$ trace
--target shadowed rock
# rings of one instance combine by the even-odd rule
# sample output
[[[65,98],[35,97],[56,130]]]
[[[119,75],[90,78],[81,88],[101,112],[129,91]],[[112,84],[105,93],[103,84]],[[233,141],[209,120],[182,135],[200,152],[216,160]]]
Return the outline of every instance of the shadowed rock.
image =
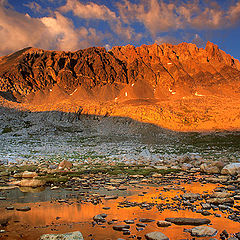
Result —
[[[209,219],[195,218],[166,218],[165,221],[173,223],[177,225],[192,225],[196,226],[200,225],[209,224],[211,221]]]

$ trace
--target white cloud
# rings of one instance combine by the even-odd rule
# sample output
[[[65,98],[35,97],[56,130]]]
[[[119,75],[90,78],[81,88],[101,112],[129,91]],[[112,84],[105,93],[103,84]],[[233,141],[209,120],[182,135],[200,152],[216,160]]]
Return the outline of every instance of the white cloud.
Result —
[[[91,2],[84,4],[77,0],[67,0],[66,4],[58,9],[60,10],[59,11],[66,13],[67,12],[71,12],[76,16],[80,18],[89,20],[90,19],[107,21],[109,23],[111,30],[121,38],[130,41],[135,35],[134,29],[129,26],[123,26],[121,19],[117,16],[115,12],[111,11],[107,6],[103,5],[99,5],[95,3]]]
[[[117,18],[115,12],[111,11],[109,8],[104,5],[99,5],[95,3],[91,2],[84,4],[77,0],[67,0],[66,5],[63,6],[58,9],[63,12],[67,12],[72,11],[74,15],[85,19],[90,19],[109,20],[114,20]]]
[[[0,5],[0,55],[4,55],[28,46],[46,49],[67,50],[77,50],[81,48],[85,48],[100,43],[102,35],[97,33],[95,29],[82,27],[78,29],[76,29],[70,19],[66,18],[60,13],[56,11],[50,17],[36,18],[31,17],[29,14],[21,14],[10,8],[6,8],[5,2],[1,0]]]
[[[196,0],[187,2],[179,1],[175,1],[167,2],[163,0],[150,0],[148,1],[142,0],[137,4],[132,3],[128,0],[125,0],[124,3],[119,3],[117,4],[120,16],[122,20],[126,23],[136,22],[140,22],[144,24],[146,29],[150,32],[154,38],[158,33],[166,32],[172,30],[184,29],[188,28],[197,29],[220,29],[230,27],[240,21],[240,0],[235,5],[231,5],[228,10],[225,10],[219,6],[216,2],[210,2],[206,5],[201,5],[199,0]]]

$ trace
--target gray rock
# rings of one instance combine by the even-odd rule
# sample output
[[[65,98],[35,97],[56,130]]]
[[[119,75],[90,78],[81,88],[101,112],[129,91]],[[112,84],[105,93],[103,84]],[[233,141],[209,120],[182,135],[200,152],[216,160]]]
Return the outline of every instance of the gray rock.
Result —
[[[211,174],[220,173],[222,168],[224,167],[224,163],[220,161],[213,161],[215,162],[204,163],[200,165],[200,167],[201,171],[207,173]]]
[[[200,197],[200,194],[196,193],[183,193],[185,194],[181,195],[182,198],[189,199],[196,199]]]
[[[40,240],[84,240],[83,236],[82,236],[81,232],[77,231],[76,232],[72,232],[63,234],[45,234],[40,237]]]
[[[151,232],[145,235],[145,236],[147,240],[169,240],[169,238],[164,234],[160,232]]]
[[[234,203],[234,200],[231,198],[211,198],[206,200],[207,203],[217,205],[227,203]]]
[[[235,175],[240,173],[240,163],[232,163],[227,165],[222,169],[221,173],[224,174]]]
[[[99,215],[95,215],[93,218],[94,221],[99,222],[106,222],[106,219],[105,219],[107,215],[105,214],[97,214]]]
[[[177,225],[190,225],[197,226],[201,225],[208,224],[211,222],[209,219],[201,218],[166,218],[165,221],[173,223]]]
[[[211,227],[205,226],[197,226],[199,227],[195,227],[191,229],[186,229],[183,231],[188,232],[191,234],[191,236],[202,237],[211,237],[216,235],[217,234],[217,230]]]

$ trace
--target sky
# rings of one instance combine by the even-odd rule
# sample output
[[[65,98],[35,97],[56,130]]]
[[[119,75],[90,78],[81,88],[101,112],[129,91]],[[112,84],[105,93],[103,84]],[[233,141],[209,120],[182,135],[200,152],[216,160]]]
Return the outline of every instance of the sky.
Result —
[[[18,50],[29,46],[49,50],[55,50],[74,51],[85,48],[95,46],[103,46],[108,50],[115,46],[120,46],[130,44],[136,46],[155,43],[159,44],[166,43],[177,44],[181,42],[190,42],[194,43],[199,47],[205,47],[206,42],[210,41],[218,45],[223,50],[230,54],[235,58],[240,59],[240,0],[220,0],[216,1],[206,0],[94,0],[87,1],[81,0],[0,0],[0,56],[9,54]]]

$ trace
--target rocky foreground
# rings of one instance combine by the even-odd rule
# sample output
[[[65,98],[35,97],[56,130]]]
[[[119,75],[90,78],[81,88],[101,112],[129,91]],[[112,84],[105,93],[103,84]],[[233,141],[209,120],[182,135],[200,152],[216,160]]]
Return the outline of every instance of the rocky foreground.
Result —
[[[18,226],[20,233],[27,239],[83,239],[82,232],[86,239],[103,239],[101,229],[106,228],[111,236],[126,236],[125,239],[148,239],[153,240],[182,239],[182,234],[188,234],[193,237],[216,237],[222,239],[236,240],[240,238],[239,228],[240,224],[240,163],[201,160],[193,161],[188,157],[184,157],[176,163],[178,168],[165,164],[160,163],[156,165],[135,163],[131,165],[112,163],[101,163],[91,161],[87,164],[74,164],[65,160],[61,162],[40,162],[36,165],[23,163],[1,166],[1,209],[5,208],[4,212],[20,212],[31,213],[38,209],[43,203],[38,206],[30,204],[16,205],[11,199],[11,192],[17,186],[24,191],[33,191],[39,187],[47,187],[49,192],[60,192],[68,191],[68,195],[60,195],[50,202],[50,207],[46,205],[49,209],[56,204],[72,206],[78,205],[83,207],[87,204],[94,206],[101,206],[102,209],[91,211],[89,222],[91,226],[86,226],[79,232],[70,231],[69,226],[74,229],[78,228],[78,223],[53,222],[49,225],[31,227],[31,223],[24,231],[23,225]],[[12,218],[2,216],[0,220],[1,228],[1,236],[5,239],[12,239],[15,230],[9,231],[14,224]],[[113,217],[121,208],[125,217],[124,211],[130,211],[134,208],[135,217],[125,219]],[[125,195],[129,190],[138,192],[136,197]],[[138,215],[138,209],[146,211],[145,215]],[[66,231],[68,229],[69,233],[61,234],[57,231]],[[176,230],[175,225],[183,227]],[[55,216],[55,221],[62,218]],[[154,212],[159,212],[156,218]],[[40,237],[34,236],[30,234],[36,234]],[[60,212],[57,213],[64,218]]]

